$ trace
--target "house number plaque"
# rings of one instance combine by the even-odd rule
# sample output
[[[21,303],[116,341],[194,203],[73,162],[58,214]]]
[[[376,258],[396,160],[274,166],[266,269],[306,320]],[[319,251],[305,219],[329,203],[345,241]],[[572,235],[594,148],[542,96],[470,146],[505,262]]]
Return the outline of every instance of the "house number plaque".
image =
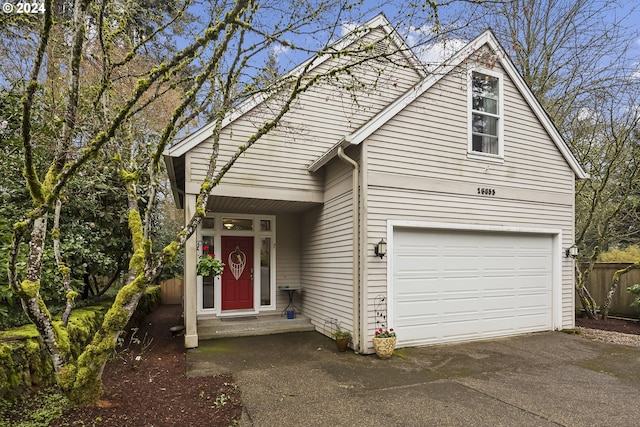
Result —
[[[477,194],[483,195],[494,196],[496,193],[495,189],[489,188],[484,188],[478,187],[477,190]]]

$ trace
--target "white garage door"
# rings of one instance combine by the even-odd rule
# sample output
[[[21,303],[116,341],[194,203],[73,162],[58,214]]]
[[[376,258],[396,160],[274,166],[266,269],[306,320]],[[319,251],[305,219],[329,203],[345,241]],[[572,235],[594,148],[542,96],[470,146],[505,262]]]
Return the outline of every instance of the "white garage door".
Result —
[[[390,324],[398,330],[398,346],[406,346],[459,341],[511,335],[552,329],[552,236],[526,233],[510,233],[398,228],[394,230],[393,251],[393,276],[390,290],[392,309]]]

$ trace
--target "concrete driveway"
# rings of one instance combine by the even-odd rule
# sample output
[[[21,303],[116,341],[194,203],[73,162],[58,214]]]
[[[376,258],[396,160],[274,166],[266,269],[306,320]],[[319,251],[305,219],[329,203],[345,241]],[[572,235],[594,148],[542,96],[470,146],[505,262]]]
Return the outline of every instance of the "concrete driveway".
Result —
[[[265,336],[222,339],[201,342],[199,348],[187,351],[188,376],[232,374],[241,391],[245,408],[240,426],[482,426],[640,426],[640,349],[591,341],[579,336],[551,332],[479,342],[401,349],[389,360],[380,360],[374,355],[367,356],[337,352],[333,341],[316,332],[306,332]]]

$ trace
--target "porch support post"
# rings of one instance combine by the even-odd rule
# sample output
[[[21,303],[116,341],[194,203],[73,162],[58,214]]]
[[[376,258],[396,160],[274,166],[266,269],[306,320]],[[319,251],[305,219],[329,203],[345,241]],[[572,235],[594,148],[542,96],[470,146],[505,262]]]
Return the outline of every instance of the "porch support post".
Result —
[[[193,233],[187,241],[185,245],[184,268],[183,305],[184,315],[185,337],[184,342],[185,348],[193,348],[198,347],[197,320],[197,278],[196,274],[197,252],[197,233]],[[185,217],[185,221],[195,215],[196,195],[190,194],[185,194],[184,209]]]

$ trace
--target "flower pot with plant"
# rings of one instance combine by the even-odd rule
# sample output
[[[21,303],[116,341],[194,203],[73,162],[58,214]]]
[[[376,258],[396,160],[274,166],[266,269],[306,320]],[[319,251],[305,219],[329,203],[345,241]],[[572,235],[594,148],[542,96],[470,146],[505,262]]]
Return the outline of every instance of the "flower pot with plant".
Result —
[[[385,329],[381,328],[375,331],[375,335],[373,339],[373,343],[374,349],[378,357],[382,359],[387,359],[391,357],[395,348],[396,340],[396,334],[393,328]]]
[[[349,331],[341,330],[338,326],[338,330],[332,333],[332,337],[335,339],[338,351],[342,352],[346,352],[349,341],[351,337],[351,333]]]
[[[197,275],[204,276],[211,276],[216,277],[222,275],[225,264],[216,258],[215,259],[215,254],[211,253],[203,256],[200,260],[197,265]]]

